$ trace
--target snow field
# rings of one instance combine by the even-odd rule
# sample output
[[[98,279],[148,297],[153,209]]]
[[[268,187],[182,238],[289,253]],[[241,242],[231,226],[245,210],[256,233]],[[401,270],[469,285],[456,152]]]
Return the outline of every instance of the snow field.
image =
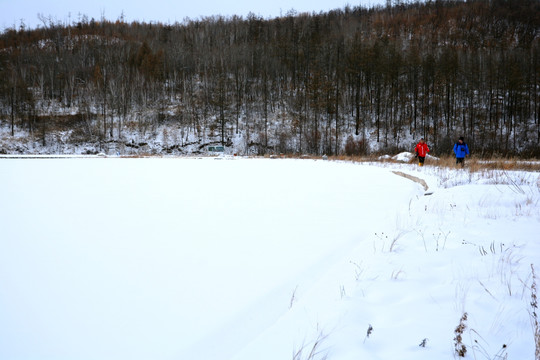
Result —
[[[505,343],[508,358],[531,359],[534,352],[528,307],[531,263],[540,269],[540,247],[536,240],[540,222],[538,174],[521,172],[488,179],[459,170],[444,172],[427,166],[419,170],[409,165],[392,165],[388,168],[326,161],[245,159],[231,160],[171,159],[16,159],[1,160],[0,215],[0,358],[13,359],[267,359],[291,359],[305,345],[302,358],[307,358],[314,341],[320,339],[317,358],[340,359],[454,359],[453,332],[464,312],[470,316],[464,342],[477,358],[493,358]],[[426,180],[434,194],[426,197],[420,185],[393,174],[390,170],[396,168]],[[374,331],[366,338],[369,323]],[[427,337],[426,347],[417,346]]]

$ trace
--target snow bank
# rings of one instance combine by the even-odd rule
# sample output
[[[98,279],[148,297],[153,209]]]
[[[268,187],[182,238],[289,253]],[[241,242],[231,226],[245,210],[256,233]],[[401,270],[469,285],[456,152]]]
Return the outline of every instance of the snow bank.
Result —
[[[403,162],[409,162],[414,158],[414,154],[409,152],[403,152],[391,157],[393,160]]]
[[[526,359],[534,353],[529,315],[530,264],[540,268],[540,245],[535,241],[540,222],[538,173],[509,173],[513,183],[501,177],[489,184],[457,170],[442,173],[434,168],[395,164],[384,167],[311,160],[213,159],[146,159],[88,158],[80,159],[1,159],[0,206],[0,358],[5,359],[236,359],[267,359],[290,358],[304,347],[307,355],[317,339],[320,357],[328,354],[328,359],[453,359],[454,331],[464,311],[469,315],[464,341],[471,354]],[[434,194],[426,198],[420,185],[391,173],[394,168],[425,180]],[[462,179],[459,187],[444,177]],[[417,346],[426,338],[426,347]],[[366,329],[374,327],[368,338]]]

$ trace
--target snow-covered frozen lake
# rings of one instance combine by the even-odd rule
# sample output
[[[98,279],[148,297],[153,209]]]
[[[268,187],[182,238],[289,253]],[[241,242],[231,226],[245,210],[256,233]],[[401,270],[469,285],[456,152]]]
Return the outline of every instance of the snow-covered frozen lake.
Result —
[[[464,310],[479,324],[474,330],[493,340],[483,347],[494,354],[501,341],[508,342],[508,354],[529,354],[533,339],[526,304],[531,262],[540,270],[539,245],[527,240],[539,234],[538,189],[534,187],[535,174],[524,173],[532,179],[520,186],[525,195],[508,186],[472,184],[448,189],[440,188],[435,172],[404,169],[427,180],[435,194],[427,198],[421,185],[392,173],[391,168],[325,161],[270,159],[213,159],[158,158],[146,159],[93,158],[89,159],[0,159],[0,359],[286,359],[321,336],[321,358],[350,359],[368,356],[373,359],[453,359],[452,334]],[[423,338],[429,338],[426,349],[417,345]],[[368,324],[373,324],[373,334],[366,339]]]

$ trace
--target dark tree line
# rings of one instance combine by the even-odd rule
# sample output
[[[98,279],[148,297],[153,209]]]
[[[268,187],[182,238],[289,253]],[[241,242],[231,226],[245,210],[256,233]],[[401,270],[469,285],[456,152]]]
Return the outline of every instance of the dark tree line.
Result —
[[[44,141],[50,132],[71,129],[71,141],[93,141],[122,140],[128,130],[150,135],[162,128],[171,145],[181,146],[191,139],[216,139],[223,143],[236,134],[243,134],[246,144],[258,147],[261,152],[271,151],[316,154],[361,153],[367,151],[367,144],[386,150],[410,149],[411,139],[425,137],[437,153],[447,152],[455,137],[464,134],[477,153],[540,155],[540,2],[536,0],[432,1],[371,8],[352,7],[319,14],[300,14],[292,12],[282,17],[267,20],[251,14],[247,17],[213,17],[173,24],[156,24],[97,21],[84,18],[71,24],[49,23],[39,29],[9,29],[0,35],[0,115],[13,131],[17,127]]]

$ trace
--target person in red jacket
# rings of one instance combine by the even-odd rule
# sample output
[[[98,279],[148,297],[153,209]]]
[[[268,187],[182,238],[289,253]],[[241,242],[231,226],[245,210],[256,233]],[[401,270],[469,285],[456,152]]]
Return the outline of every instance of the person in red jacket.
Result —
[[[417,145],[416,144],[415,151],[416,155],[418,158],[419,162],[419,166],[423,166],[424,164],[425,158],[428,152],[429,152],[429,148],[422,137]]]

